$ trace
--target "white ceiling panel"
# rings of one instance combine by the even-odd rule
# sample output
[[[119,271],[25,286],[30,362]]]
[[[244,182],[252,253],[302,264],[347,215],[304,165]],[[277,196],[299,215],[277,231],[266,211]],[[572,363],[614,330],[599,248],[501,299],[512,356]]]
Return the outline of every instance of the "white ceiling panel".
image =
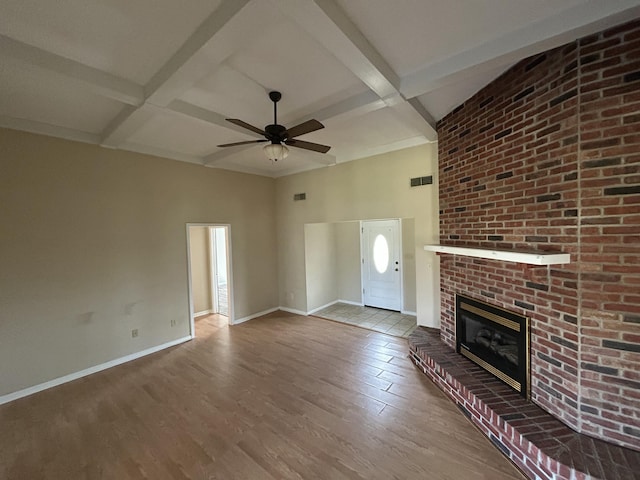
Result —
[[[127,142],[143,145],[148,145],[169,152],[177,152],[191,156],[204,156],[220,149],[215,146],[222,143],[227,143],[254,139],[250,134],[246,135],[221,127],[196,120],[176,114],[165,114],[159,113],[128,138]]]
[[[204,19],[220,5],[220,0],[190,0],[182,2],[169,0],[3,0],[0,9],[0,33],[23,42],[141,84],[145,84],[151,77],[175,52]]]
[[[481,73],[477,73],[464,81],[445,86],[418,97],[419,100],[432,115],[436,121],[441,119],[459,105],[471,97],[511,67],[513,65],[506,65],[486,71]]]
[[[91,93],[82,89],[78,89],[76,85],[62,77],[10,58],[0,58],[0,115],[44,123],[96,134],[101,132],[122,107],[120,103]]]
[[[417,143],[425,143],[426,141],[418,131],[409,128],[399,120],[391,107],[386,107],[362,115],[355,119],[339,118],[325,122],[325,129],[301,137],[301,139],[331,146],[330,154],[336,156],[338,163],[364,157],[375,152],[383,150],[385,146],[401,144],[416,137],[422,137],[423,141]]]
[[[587,3],[587,0],[397,0],[336,0],[340,6],[397,73],[403,76],[427,65],[476,46],[501,35],[518,29],[577,5]]]
[[[268,90],[251,78],[227,65],[222,65],[210,75],[200,81],[181,96],[182,100],[192,103],[222,114],[230,118],[239,118],[260,128],[273,121],[273,105],[268,97]]]
[[[277,90],[283,93],[283,98],[277,107],[283,118],[295,116],[296,111],[302,111],[309,105],[330,97],[341,91],[364,86],[357,77],[337,60],[332,54],[321,47],[304,31],[293,22],[280,18],[277,22],[265,25],[265,30],[251,45],[228,58],[227,64],[234,70],[267,90]],[[234,89],[233,83],[226,83],[222,89]]]

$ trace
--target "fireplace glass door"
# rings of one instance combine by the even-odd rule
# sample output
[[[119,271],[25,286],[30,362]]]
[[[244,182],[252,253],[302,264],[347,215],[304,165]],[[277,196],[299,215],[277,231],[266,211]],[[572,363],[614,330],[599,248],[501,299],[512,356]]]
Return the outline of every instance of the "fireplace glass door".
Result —
[[[460,295],[456,295],[456,339],[457,351],[499,378],[527,398],[529,394],[529,333],[528,318],[518,314]]]

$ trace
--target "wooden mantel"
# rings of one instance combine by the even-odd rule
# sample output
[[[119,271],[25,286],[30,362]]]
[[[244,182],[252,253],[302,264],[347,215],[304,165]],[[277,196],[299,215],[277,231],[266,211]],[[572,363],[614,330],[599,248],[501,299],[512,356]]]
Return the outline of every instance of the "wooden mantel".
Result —
[[[465,247],[434,244],[424,245],[424,250],[440,253],[498,260],[535,265],[547,265],[566,264],[570,263],[570,254],[564,253],[530,252],[511,250],[501,250],[473,247]]]

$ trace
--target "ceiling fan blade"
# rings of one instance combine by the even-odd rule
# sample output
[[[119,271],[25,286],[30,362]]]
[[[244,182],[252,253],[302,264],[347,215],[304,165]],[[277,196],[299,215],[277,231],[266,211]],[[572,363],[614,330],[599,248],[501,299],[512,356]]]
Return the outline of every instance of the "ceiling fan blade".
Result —
[[[238,119],[225,119],[229,122],[254,132],[260,135],[265,135],[265,131],[258,128]]]
[[[266,142],[269,140],[263,139],[259,139],[261,140],[244,141],[231,143],[225,144],[217,145],[217,147],[229,147],[233,146],[246,145],[256,143]]]
[[[317,120],[312,119],[295,126],[287,130],[288,137],[289,139],[308,133],[324,128],[324,125]]]
[[[288,139],[285,143],[290,146],[296,147],[321,153],[327,153],[331,147],[329,146],[319,144],[300,140],[294,139]]]

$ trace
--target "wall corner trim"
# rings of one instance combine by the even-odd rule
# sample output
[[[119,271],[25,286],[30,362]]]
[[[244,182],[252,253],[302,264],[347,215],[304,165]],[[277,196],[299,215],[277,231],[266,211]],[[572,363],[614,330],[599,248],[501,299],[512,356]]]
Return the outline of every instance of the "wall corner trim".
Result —
[[[311,315],[319,311],[329,307],[339,302],[339,300],[335,300],[324,305],[313,309],[307,312],[306,315]]]
[[[280,309],[282,309],[278,307],[274,307],[263,311],[252,314],[248,316],[237,319],[234,320],[232,326],[237,325],[256,318],[267,314],[272,313]]]
[[[341,299],[337,301],[337,303],[341,303],[358,306],[364,306],[364,304],[363,302],[359,302]]]
[[[82,370],[65,375],[43,383],[1,396],[0,397],[0,405],[52,388],[95,373],[120,365],[180,344],[188,341],[194,338],[191,334],[184,337],[134,353]]]
[[[286,307],[283,307],[281,306],[277,308],[280,310],[289,313],[297,314],[298,315],[307,316],[307,313],[303,311]]]

